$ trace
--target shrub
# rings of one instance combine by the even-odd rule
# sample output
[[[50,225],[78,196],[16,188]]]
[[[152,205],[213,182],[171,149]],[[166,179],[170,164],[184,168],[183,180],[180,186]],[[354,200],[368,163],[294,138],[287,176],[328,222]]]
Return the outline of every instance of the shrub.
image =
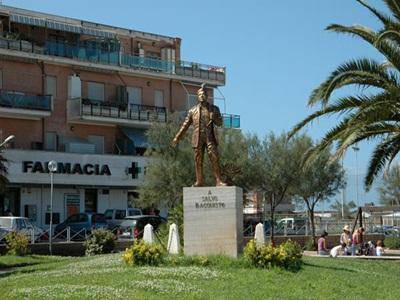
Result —
[[[147,244],[143,240],[139,241],[135,241],[131,247],[126,249],[124,254],[123,259],[125,263],[131,266],[146,265],[156,265],[160,264],[163,260],[165,253],[161,245],[155,244]]]
[[[301,257],[302,259],[302,251],[301,246],[297,243],[289,239],[285,243],[280,246],[284,251],[286,255],[285,256],[283,260],[283,267],[287,269],[296,270],[300,269],[302,262]]]
[[[304,250],[309,251],[316,251],[317,249],[316,245],[313,238],[309,238],[306,242],[304,246]]]
[[[265,245],[261,247],[257,246],[254,240],[251,240],[246,246],[244,250],[244,257],[254,266],[262,268],[279,267],[291,270],[296,270],[300,268],[301,264],[302,250],[299,244],[290,240],[279,246],[275,247],[270,244]]]
[[[91,235],[89,239],[85,241],[84,245],[86,250],[85,249],[85,254],[88,256],[105,253],[109,253],[113,251],[115,244],[115,235],[110,231],[102,229],[97,229],[99,230],[93,230]]]
[[[398,236],[387,236],[389,237],[385,237],[384,242],[385,247],[387,247],[391,249],[400,249],[400,237]]]
[[[27,236],[21,233],[14,231],[12,231],[5,236],[6,246],[7,250],[7,254],[23,256],[27,254],[29,250],[29,248],[28,250],[29,240]]]

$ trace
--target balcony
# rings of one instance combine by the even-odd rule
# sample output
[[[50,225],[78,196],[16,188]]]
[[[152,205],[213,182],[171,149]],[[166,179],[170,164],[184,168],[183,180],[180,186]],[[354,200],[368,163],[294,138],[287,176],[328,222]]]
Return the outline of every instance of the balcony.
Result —
[[[74,123],[108,125],[116,125],[129,127],[146,128],[150,127],[152,122],[167,122],[167,115],[166,108],[153,106],[132,104],[127,106],[119,105],[116,103],[109,103],[98,101],[93,101],[88,99],[76,98],[67,101],[67,113],[69,122]]]
[[[240,128],[240,116],[238,115],[226,114],[224,114],[222,115],[223,119],[223,124],[224,128],[232,128],[236,129]]]
[[[49,95],[28,95],[23,93],[17,92],[8,91],[0,90],[0,117],[12,117],[32,119],[39,119],[43,117],[47,117],[51,115],[52,109],[52,97]]]
[[[114,67],[121,67],[143,73],[157,74],[161,76],[167,75],[167,79],[174,75],[177,79],[195,80],[199,82],[207,82],[217,85],[225,85],[226,71],[224,67],[215,66],[184,61],[179,61],[175,62],[146,57],[125,54],[105,48],[76,45],[69,44],[64,42],[54,42],[48,41],[42,46],[23,40],[9,40],[4,38],[0,38],[0,49],[12,50],[39,55],[71,59],[78,62],[99,64]]]

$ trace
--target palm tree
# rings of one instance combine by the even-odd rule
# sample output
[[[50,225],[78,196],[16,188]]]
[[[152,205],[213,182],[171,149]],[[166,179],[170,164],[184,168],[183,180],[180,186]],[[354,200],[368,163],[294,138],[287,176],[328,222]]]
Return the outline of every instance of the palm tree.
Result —
[[[319,143],[308,152],[307,157],[308,163],[316,158],[319,154],[332,145],[337,146],[336,151],[332,159],[337,159],[342,156],[349,147],[361,141],[377,139],[377,144],[371,157],[365,179],[365,184],[368,189],[377,175],[395,158],[400,149],[400,12],[400,0],[382,0],[386,5],[391,13],[390,15],[382,13],[363,0],[355,0],[377,17],[382,25],[381,29],[376,31],[360,25],[346,26],[335,24],[329,25],[326,29],[334,32],[347,34],[363,40],[373,47],[385,57],[385,62],[380,62],[369,58],[353,59],[342,64],[323,82],[312,92],[308,104],[312,106],[319,104],[320,108],[295,126],[291,132],[291,136],[316,119],[334,115],[338,117],[339,123],[328,131]],[[359,87],[358,92],[348,96],[332,99],[332,92],[347,86],[354,86]]]

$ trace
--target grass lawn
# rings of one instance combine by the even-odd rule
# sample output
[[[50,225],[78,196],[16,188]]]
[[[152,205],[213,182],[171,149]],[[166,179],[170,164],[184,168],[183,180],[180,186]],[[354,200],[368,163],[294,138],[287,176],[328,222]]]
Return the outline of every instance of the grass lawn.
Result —
[[[148,299],[264,299],[268,298],[293,299],[400,299],[400,262],[320,258],[305,257],[303,269],[296,273],[277,269],[271,270],[262,270],[245,267],[244,263],[220,258],[218,265],[212,260],[211,266],[205,267],[192,266],[128,267],[121,262],[121,254],[112,254],[93,257],[69,258],[57,257],[29,256],[25,258],[17,258],[4,256],[0,257],[0,266],[20,264],[24,262],[34,264],[14,269],[11,273],[0,274],[0,299]]]

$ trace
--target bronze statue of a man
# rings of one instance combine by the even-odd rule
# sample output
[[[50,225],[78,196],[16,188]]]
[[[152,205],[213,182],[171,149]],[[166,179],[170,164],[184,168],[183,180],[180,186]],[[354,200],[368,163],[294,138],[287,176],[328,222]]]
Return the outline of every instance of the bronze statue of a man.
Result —
[[[215,132],[214,125],[221,126],[223,121],[218,107],[207,102],[208,96],[204,83],[197,92],[198,98],[198,104],[190,109],[179,131],[171,143],[175,147],[179,142],[179,141],[184,135],[192,123],[194,128],[191,142],[194,150],[195,169],[196,175],[196,181],[193,186],[198,187],[204,185],[203,168],[203,160],[205,148],[210,159],[216,181],[216,186],[226,186],[227,184],[222,181],[220,167],[219,163],[218,144]]]

